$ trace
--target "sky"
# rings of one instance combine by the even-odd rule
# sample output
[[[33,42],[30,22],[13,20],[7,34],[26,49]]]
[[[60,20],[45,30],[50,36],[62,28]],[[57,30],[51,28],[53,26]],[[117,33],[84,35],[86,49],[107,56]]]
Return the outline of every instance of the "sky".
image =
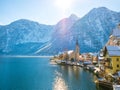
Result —
[[[69,17],[71,14],[75,14],[79,17],[82,17],[90,11],[91,9],[101,7],[106,7],[114,11],[120,12],[120,0],[0,0],[0,25],[6,25],[16,20],[21,19],[27,19],[31,20],[36,21],[42,24],[54,25],[55,24],[60,20],[63,18]]]

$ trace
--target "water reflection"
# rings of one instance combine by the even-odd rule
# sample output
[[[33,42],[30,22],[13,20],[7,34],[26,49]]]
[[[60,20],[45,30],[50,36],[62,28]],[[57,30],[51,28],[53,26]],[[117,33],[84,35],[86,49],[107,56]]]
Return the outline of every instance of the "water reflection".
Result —
[[[67,86],[64,79],[62,78],[62,74],[59,72],[55,71],[56,76],[53,84],[53,90],[68,90]]]
[[[54,65],[54,66],[49,64],[49,59],[43,58],[5,58],[1,59],[0,57],[0,90],[96,90],[96,86],[93,79],[94,79],[94,75],[88,71],[86,71],[79,67],[73,66],[66,66]]]
[[[80,68],[76,66],[60,66],[60,71],[64,76],[69,78],[69,79],[74,77],[77,81],[80,77],[80,72],[82,72],[82,68],[80,71]]]
[[[79,67],[75,66],[59,66],[58,73],[59,71],[62,75],[62,79],[65,80],[63,81],[67,83],[68,90],[96,90],[96,86],[94,82],[94,78],[96,78],[93,74],[88,71],[86,71]]]
[[[80,71],[78,70],[81,70],[77,67],[75,65],[72,69],[74,75],[76,79],[79,79],[80,74],[79,76]]]

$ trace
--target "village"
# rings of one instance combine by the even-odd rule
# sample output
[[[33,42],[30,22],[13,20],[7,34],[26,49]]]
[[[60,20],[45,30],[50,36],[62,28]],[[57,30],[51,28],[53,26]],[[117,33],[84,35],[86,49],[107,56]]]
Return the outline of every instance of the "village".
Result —
[[[95,83],[106,87],[109,88],[113,88],[109,90],[115,89],[113,90],[120,90],[120,23],[113,31],[109,38],[109,39],[105,46],[102,48],[101,49],[98,53],[89,53],[91,52],[85,53],[80,53],[80,48],[82,47],[79,47],[78,39],[76,39],[76,43],[75,50],[71,50],[62,52],[61,54],[57,55],[52,58],[51,57],[51,62],[53,62],[60,65],[64,65],[79,66],[94,73],[96,76],[97,74],[98,80],[95,81]]]

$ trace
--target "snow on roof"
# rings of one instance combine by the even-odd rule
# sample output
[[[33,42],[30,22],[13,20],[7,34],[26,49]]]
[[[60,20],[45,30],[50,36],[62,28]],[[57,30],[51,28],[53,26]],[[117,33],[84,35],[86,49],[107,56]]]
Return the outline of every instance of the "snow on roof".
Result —
[[[120,37],[120,28],[115,28],[117,29],[114,29],[112,34],[113,36]]]
[[[104,57],[99,57],[98,56],[99,60],[104,59]]]
[[[109,55],[112,56],[120,56],[120,51],[109,51]]]
[[[71,50],[70,50],[66,53],[70,54],[75,51]]]
[[[109,56],[120,56],[120,46],[106,46]]]

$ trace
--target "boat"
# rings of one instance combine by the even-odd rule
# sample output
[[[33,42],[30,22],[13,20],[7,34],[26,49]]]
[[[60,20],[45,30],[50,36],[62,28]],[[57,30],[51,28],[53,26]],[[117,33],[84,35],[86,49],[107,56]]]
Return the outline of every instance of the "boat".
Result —
[[[56,63],[59,65],[66,65],[66,61],[64,60],[56,60]]]
[[[87,65],[87,69],[90,71],[94,72],[95,70],[95,66],[93,65]]]
[[[113,83],[111,82],[106,81],[104,78],[97,78],[99,79],[95,81],[96,85],[100,86],[98,87],[106,88],[106,90],[113,90]],[[119,90],[120,90],[120,89],[119,88]]]
[[[80,67],[84,67],[84,65],[82,64],[80,64]]]

